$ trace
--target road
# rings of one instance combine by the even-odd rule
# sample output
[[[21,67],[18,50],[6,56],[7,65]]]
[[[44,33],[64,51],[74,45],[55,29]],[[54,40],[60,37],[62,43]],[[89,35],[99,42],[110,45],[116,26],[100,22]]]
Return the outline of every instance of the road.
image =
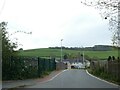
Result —
[[[67,70],[61,73],[51,80],[47,81],[48,82],[38,83],[35,85],[24,87],[27,88],[118,88],[118,86],[108,83],[93,77],[86,73],[86,71],[81,69],[69,69],[71,70]]]

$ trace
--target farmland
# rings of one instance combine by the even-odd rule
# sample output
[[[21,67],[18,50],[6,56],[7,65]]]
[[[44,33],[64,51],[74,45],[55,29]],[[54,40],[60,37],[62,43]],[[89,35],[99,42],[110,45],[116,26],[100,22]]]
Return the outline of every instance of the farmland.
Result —
[[[18,51],[17,54],[19,56],[30,56],[39,57],[37,56],[42,57],[48,57],[52,56],[55,57],[60,58],[61,52],[61,50],[59,49],[53,49],[45,48],[41,48],[39,49],[34,49],[28,50]],[[107,59],[109,55],[110,56],[114,56],[117,57],[118,55],[118,51],[116,50],[112,50],[114,51],[84,51],[84,54],[90,57],[91,58],[103,59]],[[74,56],[78,55],[78,53],[82,54],[82,51],[76,50],[64,50],[63,48],[63,55],[66,54],[72,54]]]

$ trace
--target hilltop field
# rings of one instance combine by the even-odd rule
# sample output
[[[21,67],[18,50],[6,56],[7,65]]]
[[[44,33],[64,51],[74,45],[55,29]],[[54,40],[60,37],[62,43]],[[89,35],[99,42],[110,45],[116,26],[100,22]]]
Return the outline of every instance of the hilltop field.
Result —
[[[42,48],[38,49],[24,50],[18,51],[17,54],[19,56],[28,56],[39,57],[37,56],[42,57],[48,57],[52,56],[53,57],[60,58],[61,53],[61,49],[55,49],[45,48]],[[117,50],[114,50],[110,51],[84,51],[84,55],[90,58],[99,59],[103,59],[101,60],[106,59],[107,59],[109,55],[110,56],[115,56],[117,59],[118,55],[118,51]],[[63,49],[63,55],[68,54],[73,56],[77,56],[79,54],[77,53],[82,54],[83,51],[75,50],[67,50]]]

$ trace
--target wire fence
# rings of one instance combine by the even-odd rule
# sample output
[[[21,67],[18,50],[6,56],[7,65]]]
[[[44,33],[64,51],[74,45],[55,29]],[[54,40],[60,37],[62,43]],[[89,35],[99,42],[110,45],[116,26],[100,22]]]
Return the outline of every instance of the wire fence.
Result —
[[[55,58],[51,59],[42,58],[38,57],[12,57],[14,56],[10,57],[9,62],[6,68],[5,65],[2,69],[2,79],[5,80],[11,80],[22,79],[26,79],[40,77],[47,73],[48,72],[52,71],[56,69],[56,65]]]

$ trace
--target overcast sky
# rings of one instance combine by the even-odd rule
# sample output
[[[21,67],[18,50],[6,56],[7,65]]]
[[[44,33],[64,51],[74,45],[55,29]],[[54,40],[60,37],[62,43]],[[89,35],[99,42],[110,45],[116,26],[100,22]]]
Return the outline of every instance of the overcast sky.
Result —
[[[21,31],[32,32],[32,34],[31,35],[22,33],[17,33],[13,35],[10,37],[12,41],[16,41],[20,44],[22,44],[23,45],[19,45],[19,48],[27,49],[40,48],[52,47],[56,46],[60,46],[61,41],[59,40],[63,39],[62,44],[67,47],[79,47],[83,46],[84,47],[88,46],[92,46],[100,44],[105,45],[111,45],[111,38],[112,33],[109,31],[108,26],[108,20],[105,20],[100,16],[99,11],[91,7],[83,6],[85,5],[81,4],[81,0],[0,0],[1,4],[0,5],[0,22],[4,21],[8,22],[8,29],[9,33],[13,33],[18,30]],[[14,39],[18,37],[18,40]]]

